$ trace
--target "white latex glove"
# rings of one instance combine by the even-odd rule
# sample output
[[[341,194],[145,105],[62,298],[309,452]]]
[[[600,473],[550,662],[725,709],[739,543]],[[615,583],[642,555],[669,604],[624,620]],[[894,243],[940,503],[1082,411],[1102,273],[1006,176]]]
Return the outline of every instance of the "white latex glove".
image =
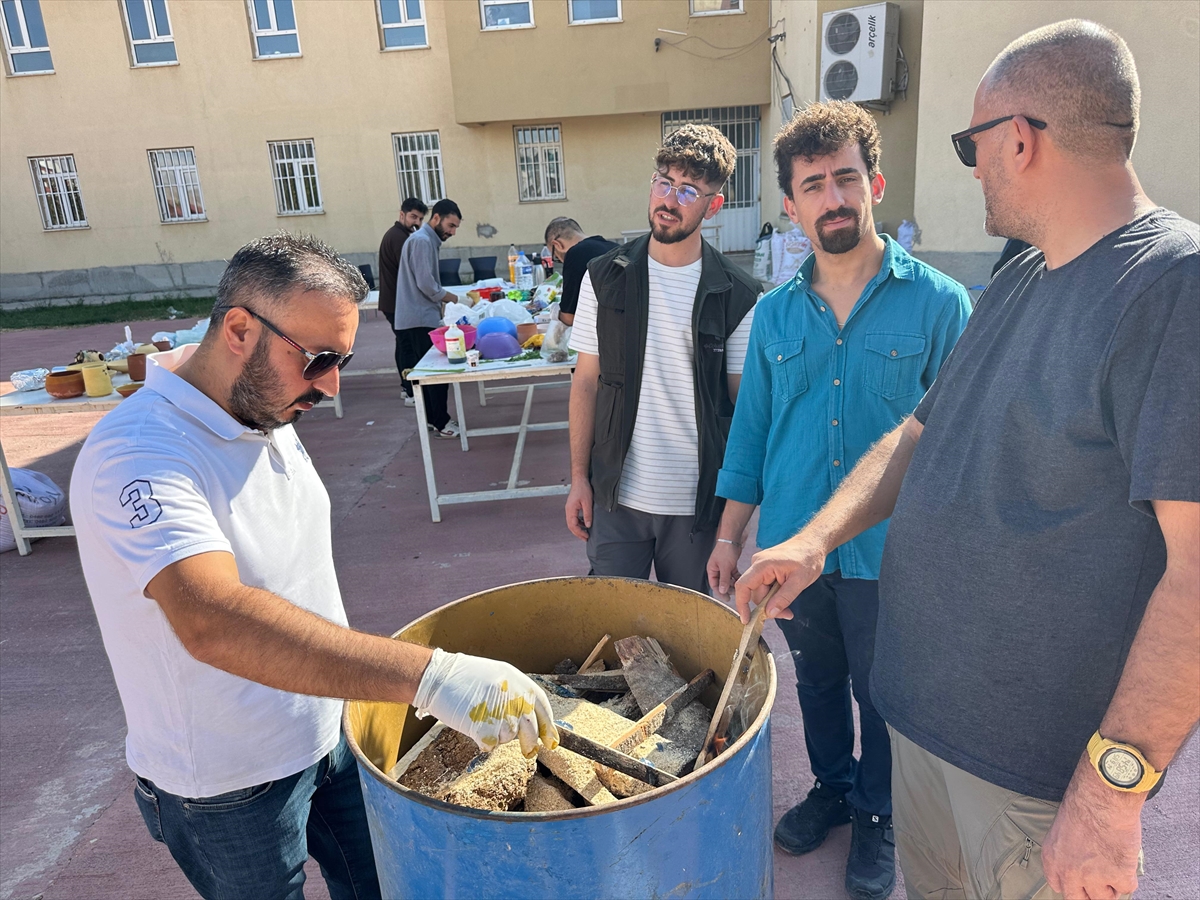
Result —
[[[543,690],[530,678],[509,663],[435,649],[418,687],[414,702],[418,717],[433,716],[448,726],[473,739],[483,751],[491,751],[501,744],[517,738],[524,756],[531,759],[536,753],[539,739],[550,750],[558,746],[558,738],[549,701]]]

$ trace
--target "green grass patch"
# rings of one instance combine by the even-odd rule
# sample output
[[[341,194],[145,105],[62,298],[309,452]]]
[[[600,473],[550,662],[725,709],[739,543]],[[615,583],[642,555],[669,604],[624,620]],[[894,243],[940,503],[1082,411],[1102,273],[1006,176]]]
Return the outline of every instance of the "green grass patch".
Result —
[[[177,297],[143,301],[128,300],[96,305],[73,304],[62,306],[44,306],[13,310],[0,309],[0,331],[67,327],[97,324],[122,323],[170,318],[172,308],[179,314],[180,328],[190,327],[197,318],[207,317],[214,303],[214,297],[190,298]]]

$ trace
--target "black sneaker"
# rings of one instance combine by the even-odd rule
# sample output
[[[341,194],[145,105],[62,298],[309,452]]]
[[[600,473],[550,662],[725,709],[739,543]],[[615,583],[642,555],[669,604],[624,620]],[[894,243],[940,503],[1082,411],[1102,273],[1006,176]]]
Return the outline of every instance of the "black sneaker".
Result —
[[[850,809],[843,794],[817,781],[803,802],[792,808],[781,818],[774,832],[775,843],[786,852],[793,855],[800,855],[813,851],[823,843],[832,827],[850,823]]]
[[[848,893],[855,900],[885,900],[892,892],[895,886],[895,842],[891,816],[870,814],[851,807],[852,831],[851,847],[846,869],[845,886]]]

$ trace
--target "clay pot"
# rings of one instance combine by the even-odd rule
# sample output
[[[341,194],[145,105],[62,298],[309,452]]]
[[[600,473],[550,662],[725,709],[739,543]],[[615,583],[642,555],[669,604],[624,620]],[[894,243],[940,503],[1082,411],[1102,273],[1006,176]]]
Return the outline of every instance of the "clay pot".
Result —
[[[154,345],[160,352],[164,352],[172,349],[171,341],[163,340],[161,341],[155,341]]]
[[[116,390],[123,398],[127,397],[139,390],[144,385],[141,383],[127,383],[117,387]]]
[[[55,399],[67,399],[81,396],[84,392],[84,381],[82,373],[76,370],[53,372],[46,376],[45,389]]]
[[[537,324],[531,322],[517,325],[517,340],[522,345],[537,333]]]
[[[134,382],[141,382],[145,380],[146,374],[146,355],[143,353],[136,353],[127,357],[129,378]]]

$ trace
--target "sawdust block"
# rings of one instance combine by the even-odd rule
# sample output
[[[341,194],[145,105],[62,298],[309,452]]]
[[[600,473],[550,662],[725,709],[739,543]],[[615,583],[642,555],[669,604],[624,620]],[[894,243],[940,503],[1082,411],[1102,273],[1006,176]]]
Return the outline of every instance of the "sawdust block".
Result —
[[[529,782],[526,794],[524,812],[550,812],[571,810],[576,808],[569,796],[569,789],[556,779],[552,781],[536,773]]]
[[[481,810],[510,811],[518,807],[525,798],[528,785],[536,770],[536,760],[525,760],[520,751],[519,742],[512,741],[498,747],[490,753],[480,753],[474,741],[439,722],[424,739],[425,745],[410,761],[411,753],[406,755],[407,765],[401,772],[399,763],[395,769],[398,783],[421,794],[446,802]]]
[[[655,639],[638,636],[632,636],[615,642],[614,647],[621,661],[626,680],[642,714],[646,714],[687,682],[675,671],[662,647]],[[672,764],[679,768],[659,767],[678,775],[695,760],[703,745],[713,713],[699,701],[694,701],[661,728],[661,735],[674,746]]]

